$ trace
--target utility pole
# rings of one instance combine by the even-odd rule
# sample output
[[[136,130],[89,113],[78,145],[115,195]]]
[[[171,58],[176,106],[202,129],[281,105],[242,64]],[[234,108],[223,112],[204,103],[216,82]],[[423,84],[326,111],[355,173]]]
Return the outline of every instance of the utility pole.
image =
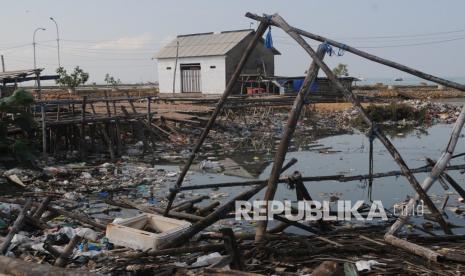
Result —
[[[0,55],[1,59],[2,68],[2,72],[5,72],[5,68],[4,57],[3,55]]]
[[[57,38],[56,39],[57,43],[57,47],[58,63],[58,67],[61,67],[60,54],[60,53],[59,32],[58,25],[56,21],[53,17],[50,17],[50,21],[51,20],[55,23],[56,29],[56,34]]]
[[[35,40],[36,32],[39,30],[45,31],[47,29],[43,28],[39,28],[41,27],[34,29],[33,38],[33,47],[34,63],[34,69],[38,69],[36,67],[36,44]]]
[[[175,64],[173,80],[173,89],[172,93],[175,93],[176,78],[177,66],[178,62],[179,46],[179,41],[177,41],[176,44],[176,55]]]

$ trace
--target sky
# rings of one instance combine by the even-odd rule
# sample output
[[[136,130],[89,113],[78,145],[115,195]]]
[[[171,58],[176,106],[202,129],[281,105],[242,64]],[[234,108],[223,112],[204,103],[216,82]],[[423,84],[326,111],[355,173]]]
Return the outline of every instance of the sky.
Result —
[[[88,0],[73,1],[69,0],[24,0],[10,1],[0,0],[2,15],[0,19],[0,54],[4,54],[6,70],[33,69],[33,35],[35,28],[47,28],[36,32],[37,67],[45,68],[45,74],[52,74],[58,66],[57,56],[56,29],[54,24],[49,18],[53,16],[58,23],[59,29],[62,65],[69,70],[78,65],[90,74],[89,82],[103,83],[106,72],[125,83],[153,82],[157,80],[156,61],[151,59],[158,50],[179,34],[185,34],[254,28],[258,25],[243,15],[249,11],[260,15],[278,13],[291,25],[360,48],[365,51],[415,68],[434,75],[446,77],[465,77],[465,19],[463,15],[465,1],[457,0],[442,1],[422,0],[394,0],[386,1],[364,0],[351,1],[337,0],[330,1],[296,0],[289,1],[263,0],[208,1],[204,0],[188,1],[172,0],[168,1]],[[275,59],[276,74],[288,76],[303,75],[310,63],[310,58],[298,45],[281,30],[272,27],[274,46],[283,54]],[[327,57],[325,60],[331,68],[340,63],[348,64],[349,75],[366,78],[385,78],[408,77],[405,73],[365,60],[349,53],[339,56]],[[317,47],[318,42],[309,40],[310,45]]]

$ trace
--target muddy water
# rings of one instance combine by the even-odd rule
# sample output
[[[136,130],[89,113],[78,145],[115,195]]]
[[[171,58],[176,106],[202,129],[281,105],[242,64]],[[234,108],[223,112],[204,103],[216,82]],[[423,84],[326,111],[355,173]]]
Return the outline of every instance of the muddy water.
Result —
[[[298,170],[305,176],[314,176],[339,174],[350,175],[364,174],[368,173],[368,139],[360,133],[324,137],[316,142],[327,147],[332,147],[333,153],[325,154],[314,151],[296,150],[287,154],[286,159],[297,158],[299,162],[289,171]],[[415,129],[409,133],[398,132],[390,138],[399,151],[410,168],[425,166],[425,156],[435,159],[439,158],[448,141],[452,127],[452,125],[436,125],[427,129]],[[364,200],[368,201],[366,183],[358,181],[341,183],[334,181],[325,181],[321,182],[308,182],[306,186],[314,200],[328,200],[330,196],[335,196],[343,200]],[[414,195],[413,190],[404,177],[389,177],[374,179],[373,190],[373,200],[381,200],[384,206],[389,209],[392,205],[405,199],[407,195]],[[374,172],[384,172],[392,170],[398,170],[398,167],[382,144],[375,140],[374,147]],[[242,178],[226,176],[218,174],[211,174],[191,173],[185,185],[190,185],[247,180]],[[429,192],[436,204],[440,206],[445,194],[450,194],[449,203],[449,208],[459,205],[456,193],[451,189],[445,192],[440,184],[436,183]],[[236,187],[232,188],[224,188],[216,191],[208,190],[197,190],[193,193],[212,195],[223,201],[227,200],[238,193],[244,190],[248,187]],[[278,187],[276,199],[282,200],[286,199],[295,200],[295,191],[287,189],[287,185],[283,184]],[[446,210],[449,220],[453,223],[460,225],[464,224],[463,217],[458,216],[450,210]],[[465,188],[465,176],[458,171],[450,171],[450,175]],[[456,148],[456,153],[462,153],[465,148],[465,139],[461,137]],[[259,176],[258,179],[266,179],[269,175],[272,166],[270,163]],[[465,162],[463,157],[453,160],[452,164],[461,164]],[[424,180],[426,174],[415,174],[420,183]],[[254,198],[259,199],[263,198],[264,190]],[[464,228],[455,230],[456,233],[465,233]],[[236,160],[240,165],[242,160]],[[244,156],[245,160],[251,156]],[[247,170],[247,165],[243,165]]]

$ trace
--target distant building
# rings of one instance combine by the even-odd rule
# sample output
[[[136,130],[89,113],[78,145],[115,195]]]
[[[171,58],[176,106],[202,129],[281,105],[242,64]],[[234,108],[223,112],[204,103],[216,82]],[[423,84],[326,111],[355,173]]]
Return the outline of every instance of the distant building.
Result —
[[[175,93],[191,93],[218,94],[223,93],[228,82],[245,49],[255,33],[253,30],[237,30],[235,31],[226,31],[219,33],[204,33],[184,35],[180,35],[157,53],[155,57],[158,61],[158,72],[160,92],[173,92],[173,81],[175,69],[176,57],[178,55],[175,83]],[[266,48],[264,44],[264,40],[260,40],[249,58],[245,67],[241,73],[247,75],[260,75],[266,77],[270,77],[274,76],[274,55],[281,54],[274,48]],[[235,93],[239,93],[242,86],[238,83],[235,88]]]

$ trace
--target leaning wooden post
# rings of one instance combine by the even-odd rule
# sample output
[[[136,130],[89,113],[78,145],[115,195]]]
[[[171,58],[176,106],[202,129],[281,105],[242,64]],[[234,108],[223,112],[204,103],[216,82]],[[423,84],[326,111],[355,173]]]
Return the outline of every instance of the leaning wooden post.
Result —
[[[151,97],[147,97],[147,118],[149,125],[151,121]]]
[[[108,91],[104,91],[104,96],[107,113],[107,116],[110,117],[111,117],[111,113],[109,103],[107,92]]]
[[[426,193],[434,183],[444,171],[451,158],[461,132],[465,122],[465,104],[458,117],[452,131],[449,142],[446,149],[441,156],[434,166],[427,178],[426,177],[422,184],[422,188]],[[391,235],[395,234],[407,221],[409,217],[412,213],[416,205],[416,202],[421,198],[418,194],[411,198],[406,207],[406,216],[400,216],[397,221],[393,224],[387,233]]]
[[[465,198],[465,191],[460,185],[460,184],[455,181],[449,174],[444,171],[443,171],[441,175],[456,191],[464,200]],[[426,158],[428,163],[432,166],[434,167],[436,164],[436,162],[429,158]]]
[[[167,215],[171,207],[173,200],[174,200],[178,190],[182,185],[184,179],[189,169],[202,145],[214,123],[217,117],[220,113],[224,104],[231,93],[233,88],[237,81],[241,72],[253,50],[254,50],[257,43],[262,37],[268,26],[267,23],[262,22],[258,27],[252,39],[244,52],[231,77],[222,96],[216,105],[215,109],[212,114],[204,129],[192,151],[190,156],[187,162],[183,168],[178,178],[174,188],[170,192],[168,199],[168,203],[164,215]]]
[[[41,70],[40,69],[36,69],[38,70],[35,70],[37,86],[38,99],[40,100],[42,97],[42,92],[40,80],[40,74]]]
[[[276,25],[288,33],[297,43],[301,45],[304,49],[320,67],[335,86],[338,91],[342,92],[347,99],[358,109],[362,118],[373,131],[375,135],[385,147],[399,166],[402,172],[416,192],[420,195],[420,197],[425,203],[433,215],[447,234],[452,234],[447,223],[442,216],[442,215],[432,201],[428,196],[410,170],[400,154],[390,141],[375,125],[371,120],[355,95],[341,84],[330,68],[317,56],[315,52],[301,36],[297,34],[295,30],[291,27],[288,24],[283,18],[278,15],[274,15],[271,20]]]
[[[440,78],[409,67],[371,54],[350,46],[346,44],[315,34],[299,29],[300,28],[291,27],[294,32],[302,36],[322,42],[325,42],[335,47],[339,48],[343,50],[367,59],[399,70],[413,75],[423,79],[431,81],[442,85],[460,90],[465,92],[465,85],[455,82]],[[247,12],[246,17],[262,22],[267,22],[271,25],[275,25],[277,26],[276,22],[269,22],[268,18],[264,16],[260,16]]]
[[[86,149],[85,148],[85,129],[86,111],[86,106],[87,96],[83,96],[82,105],[81,121],[80,132],[80,147],[81,157],[84,158],[86,154],[85,153]]]
[[[46,115],[45,104],[43,103],[40,105],[41,109],[41,117],[42,135],[42,149],[43,157],[46,158],[47,154],[47,143],[46,124]]]
[[[15,234],[19,232],[23,224],[26,217],[27,213],[32,205],[32,200],[28,199],[23,207],[23,208],[14,223],[13,226],[5,238],[3,242],[0,247],[0,254],[4,255],[7,251],[12,239],[15,235]]]
[[[293,107],[289,113],[287,123],[275,156],[272,169],[267,185],[268,187],[264,199],[267,202],[273,199],[276,191],[281,169],[284,162],[289,145],[295,130],[296,125],[300,116],[302,108],[304,105],[312,83],[316,80],[319,69],[318,65],[314,62],[312,62],[302,85],[294,101]],[[266,232],[267,220],[263,220],[258,222],[256,230],[256,234],[255,241],[260,241]],[[317,52],[317,56],[322,59],[325,54],[325,48],[320,46]],[[284,31],[290,31],[285,29],[284,29]]]

